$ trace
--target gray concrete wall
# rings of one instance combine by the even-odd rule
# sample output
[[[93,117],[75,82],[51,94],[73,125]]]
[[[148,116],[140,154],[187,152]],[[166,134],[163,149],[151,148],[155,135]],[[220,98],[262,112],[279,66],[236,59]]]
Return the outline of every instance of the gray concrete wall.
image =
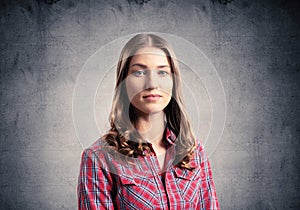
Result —
[[[120,1],[73,0],[7,1],[2,0],[0,5],[1,75],[0,82],[1,114],[0,167],[0,209],[77,209],[76,185],[82,148],[75,133],[72,116],[72,96],[78,74],[89,57],[103,45],[122,36],[139,32],[151,31],[169,33],[183,38],[193,43],[206,54],[216,68],[224,86],[227,103],[227,119],[224,132],[217,149],[211,158],[217,191],[222,209],[300,209],[299,134],[300,99],[299,46],[299,3],[295,0],[259,1],[235,0],[227,4],[217,0],[190,0],[186,1],[174,0],[150,0],[146,2],[136,0]]]

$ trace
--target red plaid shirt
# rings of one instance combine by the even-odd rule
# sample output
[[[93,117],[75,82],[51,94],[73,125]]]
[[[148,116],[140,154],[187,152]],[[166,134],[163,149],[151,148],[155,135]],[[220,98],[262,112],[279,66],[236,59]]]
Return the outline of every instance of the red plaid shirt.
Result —
[[[192,170],[182,169],[171,164],[174,159],[175,151],[174,134],[168,129],[166,129],[166,139],[169,144],[166,155],[165,162],[165,169],[163,173],[161,172],[158,160],[153,150],[150,155],[138,158],[129,158],[131,163],[124,157],[118,158],[113,154],[106,151],[101,146],[101,140],[96,141],[92,146],[83,152],[78,183],[78,210],[85,210],[108,209],[201,209],[212,210],[219,209],[219,206],[209,162],[205,154],[203,146],[200,142],[197,146],[196,151],[190,163],[196,169]]]

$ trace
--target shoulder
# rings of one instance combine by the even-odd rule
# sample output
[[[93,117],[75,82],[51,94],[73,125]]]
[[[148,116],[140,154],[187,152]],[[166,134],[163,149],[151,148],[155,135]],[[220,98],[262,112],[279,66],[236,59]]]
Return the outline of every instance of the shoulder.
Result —
[[[196,151],[200,151],[198,152],[204,151],[204,146],[202,142],[202,141],[197,139],[195,145],[196,143]]]
[[[96,141],[89,147],[85,149],[82,153],[82,164],[87,166],[88,167],[100,169],[104,171],[110,172],[114,174],[122,174],[122,172],[128,165],[128,160],[125,156],[108,146],[105,139],[102,137]]]
[[[94,142],[93,143],[93,144],[83,150],[83,155],[84,153],[87,154],[101,154],[103,151],[104,145],[104,141],[105,141],[102,137],[98,139]]]
[[[202,142],[201,140],[197,140],[196,143],[195,153],[201,156],[206,156],[206,153],[205,146]]]
[[[105,139],[102,137],[97,140],[90,146],[89,147],[84,149],[82,153],[82,162],[83,162],[95,165],[100,164],[103,166],[108,160],[110,156],[109,157],[109,152],[108,148],[105,143]]]
[[[102,137],[98,139],[94,142],[89,147],[84,150],[87,151],[95,153],[100,153],[102,152],[105,145],[105,139]]]
[[[196,167],[200,165],[202,163],[207,161],[207,156],[202,141],[198,140],[197,140],[195,144],[196,144],[195,147],[194,153],[191,159],[191,165],[192,167]]]

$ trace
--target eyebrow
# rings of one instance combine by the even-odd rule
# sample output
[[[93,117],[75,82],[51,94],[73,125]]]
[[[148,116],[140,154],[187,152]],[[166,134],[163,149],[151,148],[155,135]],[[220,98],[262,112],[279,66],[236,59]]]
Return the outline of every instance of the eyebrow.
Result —
[[[129,67],[131,67],[137,66],[143,68],[147,68],[147,66],[143,64],[137,63],[133,64]],[[166,68],[166,67],[170,68],[170,66],[168,65],[160,65],[156,67],[159,68]]]

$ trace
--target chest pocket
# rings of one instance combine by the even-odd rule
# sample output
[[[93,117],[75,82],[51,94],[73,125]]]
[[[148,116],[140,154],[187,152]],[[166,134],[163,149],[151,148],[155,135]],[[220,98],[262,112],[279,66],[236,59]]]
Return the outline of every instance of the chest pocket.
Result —
[[[119,177],[120,183],[117,196],[119,200],[120,204],[120,209],[155,209],[155,206],[159,205],[158,187],[153,177],[145,176],[140,177],[132,175],[120,175]]]
[[[177,167],[174,169],[176,184],[177,186],[183,199],[184,200],[193,205],[197,205],[201,196],[201,191],[202,175],[203,177],[200,167],[193,169],[195,170],[182,169]]]

